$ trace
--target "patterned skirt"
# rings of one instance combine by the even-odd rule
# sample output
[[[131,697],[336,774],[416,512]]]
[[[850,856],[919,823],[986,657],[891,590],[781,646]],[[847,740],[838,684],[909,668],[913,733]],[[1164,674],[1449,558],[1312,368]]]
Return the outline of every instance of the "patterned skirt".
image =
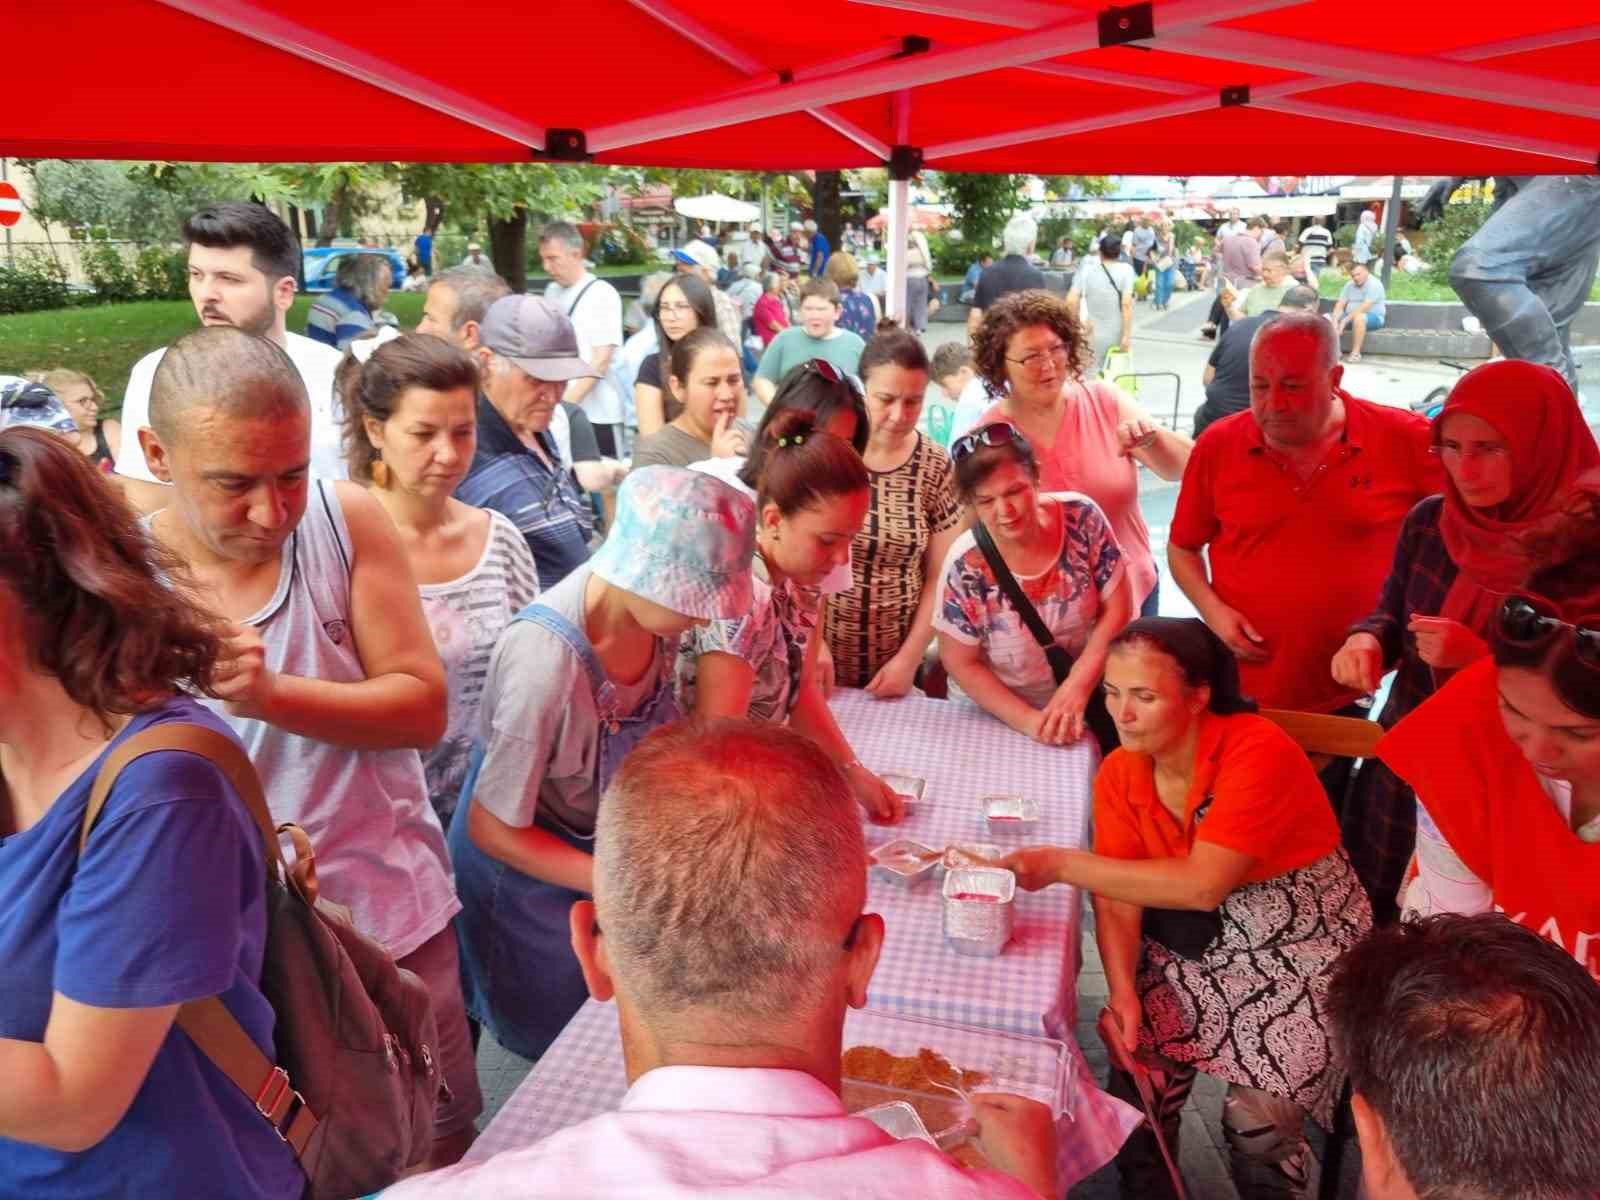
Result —
[[[1158,942],[1145,939],[1137,981],[1144,1017],[1140,1046],[1221,1079],[1288,1099],[1308,1111],[1325,1128],[1330,1127],[1342,1077],[1333,1064],[1325,1011],[1328,971],[1343,951],[1364,937],[1373,924],[1368,899],[1342,848],[1312,864],[1267,881],[1238,887],[1221,905],[1222,931],[1199,960],[1183,959]]]

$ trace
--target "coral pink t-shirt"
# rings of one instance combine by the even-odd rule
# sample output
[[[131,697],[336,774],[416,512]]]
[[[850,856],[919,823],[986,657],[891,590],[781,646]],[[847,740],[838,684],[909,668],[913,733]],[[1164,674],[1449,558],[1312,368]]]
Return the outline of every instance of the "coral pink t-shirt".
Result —
[[[1099,380],[1093,383],[1067,382],[1063,418],[1053,446],[1034,447],[1040,469],[1040,491],[1047,493],[1074,491],[1088,495],[1104,512],[1123,555],[1135,614],[1154,588],[1159,574],[1151,552],[1149,531],[1138,505],[1138,463],[1121,452],[1117,432],[1120,423],[1117,389]],[[986,411],[978,425],[1009,420],[1000,403]]]

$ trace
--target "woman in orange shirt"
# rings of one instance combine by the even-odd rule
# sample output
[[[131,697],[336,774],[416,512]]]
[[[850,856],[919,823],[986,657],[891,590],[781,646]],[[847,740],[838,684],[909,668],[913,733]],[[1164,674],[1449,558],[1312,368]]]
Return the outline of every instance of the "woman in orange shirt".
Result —
[[[1404,899],[1406,913],[1500,911],[1562,946],[1600,980],[1600,480],[1592,476],[1543,559],[1555,563],[1532,573],[1524,590],[1504,598],[1489,626],[1490,656],[1463,670],[1392,730],[1379,745],[1379,758],[1416,791],[1420,804],[1417,847],[1418,876]]]
[[[1125,1041],[1153,1071],[1166,1142],[1175,1148],[1180,1110],[1198,1069],[1229,1083],[1223,1120],[1240,1197],[1299,1196],[1305,1191],[1311,1156],[1302,1128],[1306,1112],[1328,1127],[1339,1085],[1324,1014],[1328,967],[1372,927],[1368,900],[1340,844],[1337,824],[1309,759],[1239,691],[1237,662],[1223,643],[1198,619],[1146,618],[1132,622],[1112,643],[1105,667],[1105,697],[1123,744],[1106,758],[1095,781],[1095,852],[1045,846],[1020,850],[1004,861],[1029,891],[1062,882],[1094,892],[1097,937],[1110,989],[1109,1010]],[[1137,1131],[1117,1157],[1125,1195],[1170,1196],[1149,1129]],[[1138,1103],[1134,1084],[1114,1057],[1109,1091]]]

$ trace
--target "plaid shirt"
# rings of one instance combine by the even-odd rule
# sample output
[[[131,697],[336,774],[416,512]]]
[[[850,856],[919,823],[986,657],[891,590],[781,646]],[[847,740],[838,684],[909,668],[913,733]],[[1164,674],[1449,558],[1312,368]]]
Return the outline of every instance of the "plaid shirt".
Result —
[[[588,542],[593,532],[594,515],[569,466],[563,466],[555,442],[548,432],[536,435],[548,461],[524,445],[482,393],[477,400],[478,440],[473,466],[454,494],[465,503],[498,511],[509,518],[526,539],[536,565],[541,592],[548,590],[589,558]]]
[[[1389,729],[1428,698],[1437,687],[1432,669],[1417,657],[1415,639],[1406,629],[1411,614],[1438,616],[1458,571],[1448,554],[1440,529],[1444,498],[1436,494],[1419,502],[1406,517],[1396,547],[1391,572],[1384,583],[1376,610],[1349,631],[1370,633],[1380,641],[1385,667],[1398,667],[1390,695],[1378,722]],[[1353,779],[1341,815],[1341,836],[1357,874],[1368,891],[1378,923],[1387,923],[1397,916],[1396,899],[1415,846],[1417,805],[1413,791],[1379,760],[1367,759]]]

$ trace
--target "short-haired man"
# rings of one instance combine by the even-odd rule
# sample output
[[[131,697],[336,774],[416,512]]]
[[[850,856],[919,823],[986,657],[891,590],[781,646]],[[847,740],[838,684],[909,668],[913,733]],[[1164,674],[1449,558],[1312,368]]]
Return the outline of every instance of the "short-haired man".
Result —
[[[454,494],[463,502],[500,511],[523,533],[535,560],[541,591],[547,591],[588,558],[595,517],[576,477],[549,430],[566,382],[595,372],[579,353],[576,334],[565,314],[542,298],[509,294],[490,305],[479,330],[478,358],[482,387],[477,406],[478,427],[477,448],[471,469]]]
[[[1213,349],[1201,376],[1207,398],[1195,412],[1193,434],[1197,439],[1205,429],[1222,418],[1248,409],[1250,405],[1250,349],[1256,330],[1283,312],[1315,312],[1319,303],[1318,293],[1311,287],[1296,284],[1285,292],[1277,308],[1232,322]]]
[[[1228,210],[1228,219],[1220,225],[1217,231],[1217,238],[1224,238],[1237,234],[1247,233],[1247,225],[1241,218],[1241,210],[1236,207]]]
[[[631,1196],[678,1200],[701,1196],[836,1197],[852,1200],[1008,1200],[1055,1195],[1054,1130],[1046,1107],[1016,1097],[978,1093],[971,1098],[980,1145],[994,1169],[968,1171],[924,1141],[895,1139],[866,1119],[847,1115],[839,1095],[846,1009],[863,1006],[885,932],[881,916],[865,912],[864,849],[857,807],[840,775],[814,743],[782,726],[725,720],[702,726],[683,721],[652,733],[622,762],[600,807],[595,839],[593,898],[572,906],[572,942],[592,997],[616,1003],[629,1090],[616,1110],[476,1164],[406,1181],[387,1194],[398,1200],[471,1195],[523,1200]],[[774,779],[784,781],[786,803],[770,802]]]
[[[1600,1190],[1600,986],[1560,947],[1501,915],[1441,915],[1382,928],[1347,952],[1333,969],[1328,1000],[1334,1046],[1351,1079],[1353,1114],[1362,1152],[1365,1197],[1385,1200],[1591,1200]]]
[[[1250,288],[1241,295],[1230,288],[1225,289],[1224,298],[1232,300],[1228,305],[1229,321],[1237,321],[1277,309],[1292,283],[1289,274],[1288,256],[1283,251],[1273,251],[1262,256],[1260,265],[1261,281]]]
[[[573,379],[565,386],[564,401],[581,407],[591,423],[601,454],[614,460],[623,457],[623,402],[607,376],[613,358],[622,342],[622,301],[615,287],[590,273],[585,260],[585,242],[579,229],[568,222],[553,222],[544,227],[538,240],[541,264],[552,280],[545,288],[545,299],[565,313],[576,331],[580,354],[598,375]]]
[[[1308,265],[1314,274],[1319,274],[1326,269],[1328,258],[1334,242],[1333,234],[1322,222],[1321,217],[1314,217],[1298,236],[1298,244],[1304,249]]]
[[[286,316],[295,299],[299,247],[287,225],[266,207],[253,203],[230,202],[211,205],[192,214],[184,223],[189,294],[203,326],[230,326],[270,339],[284,349],[300,375],[311,403],[311,471],[328,480],[348,477],[334,395],[334,374],[342,357],[337,350],[286,330]],[[170,503],[172,489],[153,474],[141,448],[140,432],[150,426],[151,382],[166,351],[164,347],[147,354],[134,365],[123,397],[121,442],[116,457],[116,472],[126,497],[141,512],[150,513]]]
[[[1332,316],[1336,336],[1341,338],[1347,327],[1351,333],[1351,350],[1348,357],[1351,362],[1360,362],[1366,333],[1382,329],[1386,322],[1386,292],[1380,279],[1373,275],[1367,263],[1356,262],[1351,265],[1350,277],[1336,301]]]
[[[1100,239],[1098,256],[1085,258],[1075,273],[1067,298],[1068,305],[1074,307],[1080,320],[1089,322],[1093,359],[1091,370],[1097,374],[1102,368],[1107,354],[1114,346],[1125,352],[1130,351],[1133,328],[1134,292],[1135,275],[1131,264],[1122,261],[1122,238],[1113,232]]]
[[[930,373],[933,382],[942,390],[954,409],[947,446],[976,426],[984,414],[994,403],[983,381],[974,370],[969,342],[947,342],[936,348],[931,358]]]
[[[214,679],[215,699],[202,699],[232,726],[257,768],[273,817],[304,826],[316,850],[322,896],[351,910],[356,924],[428,984],[437,1014],[441,1068],[454,1098],[437,1111],[435,1162],[453,1161],[466,1149],[481,1102],[462,998],[452,917],[458,911],[442,829],[429,801],[419,751],[434,746],[446,728],[446,681],[405,552],[384,509],[357,484],[309,478],[311,417],[302,378],[283,349],[267,339],[228,327],[192,331],[169,348],[153,378],[150,423],[139,437],[154,475],[172,486],[171,502],[148,518],[150,531],[187,566],[203,603],[226,621],[226,657]]]
[[[876,297],[881,301],[885,299],[887,292],[887,273],[882,269],[875,254],[870,254],[865,257],[859,287],[865,292]]]
[[[761,357],[754,380],[754,387],[763,404],[770,403],[778,385],[789,371],[814,358],[824,358],[845,374],[855,375],[866,344],[858,334],[837,325],[840,309],[839,291],[834,283],[825,279],[812,279],[800,288],[797,324],[781,331],[766,348]]]
[[[719,330],[737,346],[741,340],[741,320],[738,307],[717,285],[719,262],[716,250],[704,241],[696,239],[673,251],[675,270],[681,274],[694,274],[703,280],[712,293]]]
[[[1029,289],[1044,289],[1045,281],[1042,272],[1029,261],[1034,252],[1037,239],[1037,226],[1033,219],[1025,214],[1017,214],[1010,219],[1002,234],[1003,257],[984,269],[980,275],[968,315],[967,326],[969,334],[975,332],[981,323],[983,312],[1007,295]]]
[[[1156,232],[1151,228],[1148,216],[1140,215],[1131,233],[1129,248],[1136,275],[1142,277],[1148,268],[1150,255],[1156,240]]]
[[[807,219],[803,224],[803,230],[809,240],[807,263],[808,273],[814,277],[821,277],[831,254],[831,244],[814,219]]]
[[[1255,331],[1250,354],[1250,411],[1221,419],[1196,443],[1184,473],[1169,537],[1169,561],[1174,578],[1207,623],[1238,656],[1244,690],[1267,707],[1360,716],[1359,694],[1335,682],[1328,666],[1353,624],[1363,617],[1388,574],[1401,524],[1415,502],[1440,490],[1443,475],[1430,449],[1429,422],[1415,413],[1354,398],[1339,387],[1343,375],[1332,325],[1313,311],[1281,314]],[[1342,801],[1351,760],[1338,758],[1322,777],[1337,807]]]

